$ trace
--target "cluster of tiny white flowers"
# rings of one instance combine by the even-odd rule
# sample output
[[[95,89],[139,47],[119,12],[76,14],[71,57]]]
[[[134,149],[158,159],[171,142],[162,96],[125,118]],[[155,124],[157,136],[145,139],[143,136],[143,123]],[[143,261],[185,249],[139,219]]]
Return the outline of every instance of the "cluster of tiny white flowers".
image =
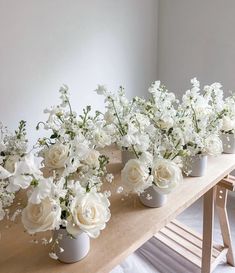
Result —
[[[15,191],[9,191],[8,189],[10,182],[10,177],[13,176],[13,173],[16,173],[15,167],[22,161],[25,155],[27,150],[27,146],[26,129],[25,130],[26,122],[24,121],[20,121],[18,129],[16,130],[14,134],[8,131],[7,127],[4,127],[2,123],[0,123],[0,221],[7,215],[11,221],[15,221],[16,217],[20,214],[21,210],[17,209],[10,218],[9,211],[8,207],[11,206],[15,198]]]
[[[128,100],[122,87],[120,87],[117,93],[108,92],[106,88],[104,92],[100,92],[100,85],[95,91],[100,95],[105,95],[105,105],[106,111],[103,115],[105,124],[103,125],[106,129],[112,144],[115,143],[122,149],[128,150],[133,152],[137,155],[142,153],[149,149],[150,144],[150,140],[149,136],[147,132],[150,125],[149,118],[143,113],[141,113],[139,106],[138,98],[133,98],[132,100]]]
[[[108,173],[106,176],[106,180],[110,183],[112,183],[112,182],[114,178],[113,174],[112,173]]]
[[[6,189],[8,185],[8,181],[6,180],[0,180],[0,220],[2,220],[6,214],[4,209],[9,207],[13,202],[15,197],[15,194],[7,191]]]
[[[213,138],[217,142],[219,138],[221,131],[223,123],[223,119],[226,113],[222,87],[221,83],[214,83],[210,85],[206,85],[201,91],[199,81],[195,78],[191,80],[192,88],[185,93],[182,98],[182,102],[179,106],[177,116],[178,120],[178,124],[181,126],[185,143],[185,149],[192,155],[207,153],[208,149],[207,143]],[[210,154],[217,153],[210,150]]]

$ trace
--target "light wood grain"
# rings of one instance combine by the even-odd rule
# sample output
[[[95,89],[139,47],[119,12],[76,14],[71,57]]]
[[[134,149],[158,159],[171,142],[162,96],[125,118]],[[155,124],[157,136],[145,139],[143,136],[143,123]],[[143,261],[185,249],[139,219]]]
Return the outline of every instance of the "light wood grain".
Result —
[[[112,170],[116,170],[115,180],[111,187],[114,194],[111,199],[111,207],[112,217],[105,230],[103,231],[98,239],[92,240],[91,245],[91,250],[87,257],[78,263],[68,265],[52,260],[48,256],[48,248],[40,245],[35,245],[28,243],[31,238],[23,232],[22,225],[13,225],[11,229],[4,229],[4,223],[0,223],[0,230],[2,234],[2,238],[0,242],[0,272],[3,273],[90,273],[107,273],[129,255],[137,249],[186,208],[188,207],[218,183],[222,179],[235,168],[235,155],[223,155],[219,157],[209,159],[208,170],[206,176],[198,178],[185,178],[184,183],[169,195],[168,202],[164,207],[153,209],[147,208],[140,204],[137,197],[133,196],[122,201],[123,196],[115,193],[120,181],[120,169],[121,165],[117,159],[111,167]]]
[[[222,181],[218,184],[222,187],[227,189],[231,191],[234,191],[235,189],[235,177],[231,175],[228,175],[227,177],[222,180]]]
[[[185,225],[177,220],[172,220],[167,226],[168,228],[173,230],[178,234],[185,239],[189,241],[194,245],[201,249],[202,249],[202,234],[200,234],[200,233]],[[215,243],[212,251],[212,255],[215,259],[218,256],[222,249],[221,245],[217,245]]]
[[[159,241],[192,264],[198,268],[201,268],[201,261],[203,257],[202,254],[202,236],[187,226],[176,220],[173,220],[165,227],[158,232],[155,236]],[[228,249],[221,245],[213,244],[211,261],[212,263],[211,268],[218,264],[222,257],[226,255]]]
[[[230,228],[227,211],[227,199],[228,191],[227,189],[223,187],[223,183],[222,186],[218,186],[217,188],[216,201],[216,207],[220,224],[222,237],[223,238],[224,246],[228,248],[227,257],[227,261],[230,265],[235,266],[235,262],[233,250],[232,245],[232,240],[231,235]]]
[[[203,234],[202,259],[202,263],[201,272],[204,273],[210,273],[212,269],[212,259],[213,239],[214,218],[214,207],[215,191],[215,187],[213,187],[206,193],[205,193],[203,201]]]

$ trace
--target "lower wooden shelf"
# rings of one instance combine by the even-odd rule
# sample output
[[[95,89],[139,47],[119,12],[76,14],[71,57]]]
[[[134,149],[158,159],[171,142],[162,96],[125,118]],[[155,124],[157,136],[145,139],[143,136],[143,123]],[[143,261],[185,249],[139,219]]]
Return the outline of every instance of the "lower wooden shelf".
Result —
[[[202,236],[187,226],[176,220],[173,220],[166,226],[158,232],[155,236],[159,241],[187,260],[195,265],[196,267],[201,268],[202,250]],[[219,264],[221,260],[223,260],[226,256],[228,249],[223,246],[214,243],[213,247],[211,264],[212,262],[212,270]]]

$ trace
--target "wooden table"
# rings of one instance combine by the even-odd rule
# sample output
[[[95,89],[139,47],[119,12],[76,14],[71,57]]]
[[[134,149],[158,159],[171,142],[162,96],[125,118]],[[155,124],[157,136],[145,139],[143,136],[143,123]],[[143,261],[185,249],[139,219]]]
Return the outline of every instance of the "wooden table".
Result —
[[[39,244],[35,245],[29,242],[32,238],[24,232],[21,224],[14,224],[10,229],[5,229],[4,222],[0,224],[1,237],[0,244],[0,272],[5,273],[108,273],[117,265],[121,263],[127,256],[136,250],[165,226],[178,215],[202,196],[207,193],[208,203],[210,209],[213,195],[211,189],[222,179],[235,168],[235,155],[222,155],[218,157],[209,159],[207,175],[200,178],[185,178],[183,184],[170,194],[168,202],[164,207],[153,209],[147,208],[140,204],[137,197],[127,198],[122,202],[123,196],[115,193],[120,181],[120,170],[121,166],[117,154],[112,156],[118,159],[110,166],[116,172],[115,176],[115,180],[111,187],[114,193],[111,199],[111,207],[112,217],[106,228],[98,239],[91,240],[91,250],[87,257],[78,263],[66,265],[48,258],[48,248]],[[207,224],[211,221],[209,216]]]

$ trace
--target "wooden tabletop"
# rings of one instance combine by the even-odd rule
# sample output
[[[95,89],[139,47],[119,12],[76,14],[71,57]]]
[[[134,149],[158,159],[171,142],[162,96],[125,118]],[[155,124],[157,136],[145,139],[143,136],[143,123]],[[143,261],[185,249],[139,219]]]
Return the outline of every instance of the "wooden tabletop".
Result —
[[[48,255],[49,248],[40,244],[33,244],[28,242],[33,238],[24,232],[21,224],[12,224],[11,228],[6,228],[4,222],[0,223],[0,230],[1,234],[0,245],[0,273],[102,273],[107,273],[154,235],[158,231],[199,198],[235,168],[235,155],[224,155],[214,158],[209,158],[207,175],[200,178],[185,178],[184,183],[169,195],[168,202],[164,207],[152,209],[147,208],[140,204],[137,197],[123,198],[122,194],[116,194],[115,192],[120,182],[120,170],[121,166],[120,161],[117,157],[117,153],[112,155],[117,160],[109,167],[116,171],[115,180],[111,186],[113,193],[111,200],[111,207],[112,217],[107,226],[98,239],[91,239],[91,249],[87,257],[75,264],[64,264],[49,258]]]

